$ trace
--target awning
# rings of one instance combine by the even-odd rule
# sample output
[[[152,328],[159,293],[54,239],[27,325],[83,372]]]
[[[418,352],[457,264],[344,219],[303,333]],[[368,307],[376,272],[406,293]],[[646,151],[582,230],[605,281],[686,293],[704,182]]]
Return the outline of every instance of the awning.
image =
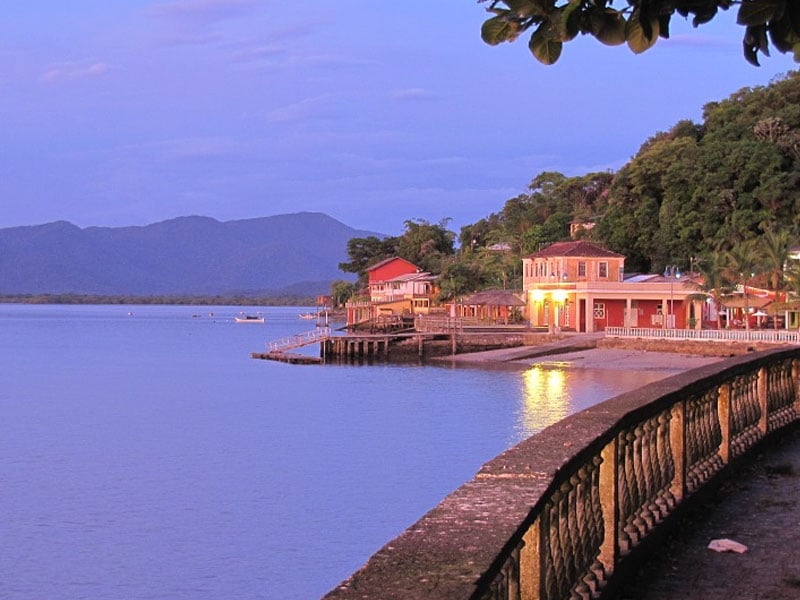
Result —
[[[730,296],[728,297],[723,297],[720,302],[724,306],[730,308],[762,308],[772,303],[772,299],[768,297],[758,296],[748,296],[745,300],[745,296]]]

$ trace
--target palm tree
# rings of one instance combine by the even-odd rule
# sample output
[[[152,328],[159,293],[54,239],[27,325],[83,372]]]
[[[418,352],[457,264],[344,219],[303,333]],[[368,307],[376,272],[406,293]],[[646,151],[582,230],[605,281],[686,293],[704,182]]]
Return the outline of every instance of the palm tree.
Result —
[[[690,284],[697,289],[699,293],[697,296],[703,299],[711,298],[716,315],[717,329],[721,329],[721,319],[720,310],[722,298],[731,291],[729,283],[725,276],[725,271],[726,267],[725,256],[721,253],[714,253],[706,258],[693,263],[697,270],[700,277]]]
[[[747,283],[755,275],[755,271],[758,265],[757,258],[758,254],[753,240],[746,240],[735,244],[725,255],[726,268],[725,273],[729,280],[741,284],[743,289],[744,302],[745,324],[746,329],[749,329],[749,310],[747,290]]]
[[[758,248],[767,277],[769,287],[775,292],[775,301],[780,301],[779,292],[785,290],[785,275],[790,252],[790,239],[789,232],[783,229],[775,231],[771,228],[765,229],[763,237],[759,241]],[[776,317],[773,320],[775,329],[777,329],[778,321]]]

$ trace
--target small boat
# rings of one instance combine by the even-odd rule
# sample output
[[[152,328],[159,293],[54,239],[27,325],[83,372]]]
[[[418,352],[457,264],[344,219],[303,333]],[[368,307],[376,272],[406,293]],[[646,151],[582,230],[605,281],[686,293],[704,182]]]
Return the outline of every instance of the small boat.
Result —
[[[264,323],[265,321],[264,317],[259,313],[255,315],[250,315],[243,313],[241,313],[235,317],[235,322],[240,323]]]
[[[300,319],[309,320],[315,319],[318,315],[315,313],[301,313],[299,316]]]

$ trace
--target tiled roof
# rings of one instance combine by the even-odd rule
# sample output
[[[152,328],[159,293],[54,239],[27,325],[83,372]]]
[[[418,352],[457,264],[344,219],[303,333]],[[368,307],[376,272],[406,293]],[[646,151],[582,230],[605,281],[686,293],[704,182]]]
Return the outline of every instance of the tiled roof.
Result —
[[[531,254],[526,258],[574,257],[597,257],[624,258],[624,256],[610,251],[595,244],[581,240],[580,241],[560,242],[556,242],[538,252]]]

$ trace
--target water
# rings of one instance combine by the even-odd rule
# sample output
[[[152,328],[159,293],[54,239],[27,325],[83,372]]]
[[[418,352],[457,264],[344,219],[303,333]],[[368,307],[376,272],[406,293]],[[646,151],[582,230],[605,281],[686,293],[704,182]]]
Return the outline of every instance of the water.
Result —
[[[265,342],[314,327],[298,318],[299,308],[265,308],[266,324],[235,324],[233,318],[240,308],[163,306],[0,306],[0,597],[17,599],[132,598],[253,598],[302,599],[320,597],[501,451],[564,416],[644,382],[638,373],[547,370],[471,369],[408,365],[356,366],[300,366],[249,359],[250,352],[263,350]]]

